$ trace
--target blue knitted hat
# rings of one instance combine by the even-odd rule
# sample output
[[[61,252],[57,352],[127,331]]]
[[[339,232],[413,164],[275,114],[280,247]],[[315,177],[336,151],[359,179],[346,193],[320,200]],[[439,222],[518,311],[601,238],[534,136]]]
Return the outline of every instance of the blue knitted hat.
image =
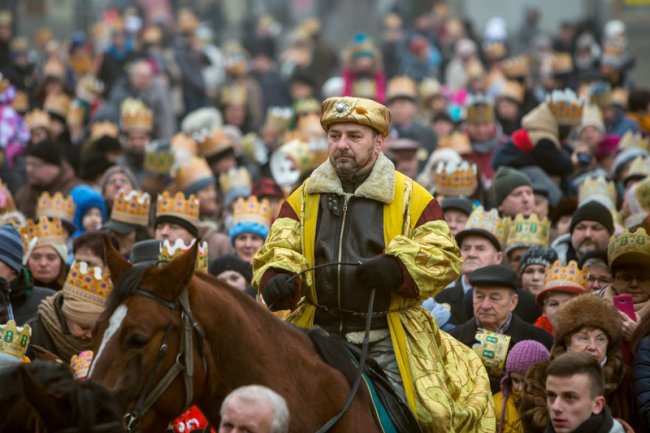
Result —
[[[230,239],[233,244],[236,237],[243,233],[252,233],[257,235],[264,239],[268,236],[269,228],[261,224],[247,221],[243,221],[233,225],[230,229],[229,234]]]
[[[4,262],[9,267],[17,272],[20,272],[22,266],[23,244],[19,233],[12,225],[7,224],[0,227],[0,261]]]

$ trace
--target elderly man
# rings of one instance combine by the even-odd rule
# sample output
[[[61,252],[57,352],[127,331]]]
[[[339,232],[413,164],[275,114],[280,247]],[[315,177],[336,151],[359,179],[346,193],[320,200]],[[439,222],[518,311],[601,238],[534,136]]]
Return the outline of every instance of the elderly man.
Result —
[[[371,291],[376,290],[369,340],[369,356],[377,361],[393,386],[417,417],[424,432],[456,431],[462,424],[464,431],[491,431],[495,428],[493,409],[489,400],[488,383],[477,356],[446,334],[440,332],[430,314],[419,305],[420,301],[434,295],[458,275],[460,261],[458,249],[442,216],[438,203],[426,190],[394,169],[393,165],[381,151],[390,129],[391,113],[385,106],[368,99],[343,97],[326,99],[322,106],[321,123],[327,134],[329,158],[284,203],[264,245],[253,260],[254,286],[259,288],[265,301],[273,310],[292,309],[287,321],[306,328],[316,325],[359,345],[364,339],[364,330]]]
[[[218,433],[248,432],[253,433],[287,433],[289,429],[289,411],[284,398],[269,388],[258,385],[251,385],[238,388],[233,391],[224,399],[220,411],[221,418]]]
[[[610,237],[614,231],[614,222],[610,211],[605,206],[598,202],[594,201],[589,201],[578,208],[572,217],[570,227],[569,233],[559,237],[553,242],[552,246],[558,254],[558,258],[565,265],[571,260],[579,261],[583,259],[586,254],[593,251],[606,249]]]
[[[519,341],[528,339],[538,341],[550,350],[553,344],[553,337],[546,331],[522,320],[513,313],[520,299],[517,293],[517,275],[510,267],[503,265],[490,265],[475,270],[468,280],[473,287],[473,302],[474,318],[470,319],[462,325],[450,331],[451,335],[468,346],[474,348],[480,344],[477,336],[480,329],[486,330],[494,334],[509,336],[503,340],[507,346],[505,356],[510,348]],[[498,392],[501,377],[493,372],[490,376],[490,381],[493,393]]]

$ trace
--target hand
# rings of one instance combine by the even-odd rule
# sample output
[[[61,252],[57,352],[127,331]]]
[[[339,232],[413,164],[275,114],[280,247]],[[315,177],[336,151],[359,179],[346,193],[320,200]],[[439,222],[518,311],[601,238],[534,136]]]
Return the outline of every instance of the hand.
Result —
[[[626,341],[630,342],[633,334],[639,324],[627,316],[628,315],[620,311],[619,312],[622,319],[622,325],[623,336]]]
[[[361,264],[356,271],[356,276],[361,282],[365,286],[370,289],[374,288],[380,291],[388,291],[396,289],[403,284],[403,280],[402,269],[398,259],[393,256],[380,256]]]
[[[292,275],[284,273],[281,273],[271,278],[262,289],[262,295],[264,300],[267,305],[271,306],[279,301],[291,296],[294,294],[297,288],[297,283],[295,279],[291,279]]]

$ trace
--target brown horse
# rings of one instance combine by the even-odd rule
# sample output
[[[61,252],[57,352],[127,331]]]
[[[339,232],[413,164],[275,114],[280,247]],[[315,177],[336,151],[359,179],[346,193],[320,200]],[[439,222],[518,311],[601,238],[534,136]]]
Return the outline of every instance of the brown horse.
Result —
[[[90,372],[91,379],[100,383],[116,394],[125,411],[132,412],[139,398],[157,384],[179,357],[182,328],[185,323],[181,317],[183,291],[188,293],[190,314],[204,332],[192,332],[193,393],[191,402],[197,405],[213,425],[218,425],[221,402],[230,391],[243,385],[260,384],[273,389],[286,399],[291,417],[290,433],[314,432],[342,407],[351,388],[343,375],[320,358],[309,338],[305,334],[285,323],[259,305],[249,296],[202,273],[193,274],[197,251],[194,247],[162,268],[153,266],[145,269],[133,267],[112,248],[108,246],[107,261],[115,286],[94,334],[95,359]],[[188,387],[179,374],[137,421],[144,432],[159,432],[185,409]],[[335,432],[378,432],[371,410],[368,393],[362,387],[346,413],[330,431]],[[169,348],[162,357],[160,348],[165,345]],[[147,385],[149,375],[153,380]]]

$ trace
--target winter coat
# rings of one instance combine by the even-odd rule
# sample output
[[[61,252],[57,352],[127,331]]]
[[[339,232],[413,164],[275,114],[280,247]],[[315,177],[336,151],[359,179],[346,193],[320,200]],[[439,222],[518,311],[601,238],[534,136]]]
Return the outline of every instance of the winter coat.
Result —
[[[650,429],[650,336],[646,336],[641,341],[637,347],[633,368],[634,380],[636,395],[636,404],[640,421],[645,425],[646,429]]]
[[[38,312],[38,307],[41,301],[47,297],[55,294],[56,292],[47,288],[35,286],[30,274],[26,269],[22,269],[20,273],[16,279],[10,283],[10,300],[17,325],[21,326],[36,316]]]
[[[516,405],[513,398],[509,397],[504,401],[504,396],[502,392],[499,392],[493,396],[493,400],[497,419],[497,433],[524,433],[524,430],[520,420]],[[505,412],[504,409],[504,403],[505,405]]]

